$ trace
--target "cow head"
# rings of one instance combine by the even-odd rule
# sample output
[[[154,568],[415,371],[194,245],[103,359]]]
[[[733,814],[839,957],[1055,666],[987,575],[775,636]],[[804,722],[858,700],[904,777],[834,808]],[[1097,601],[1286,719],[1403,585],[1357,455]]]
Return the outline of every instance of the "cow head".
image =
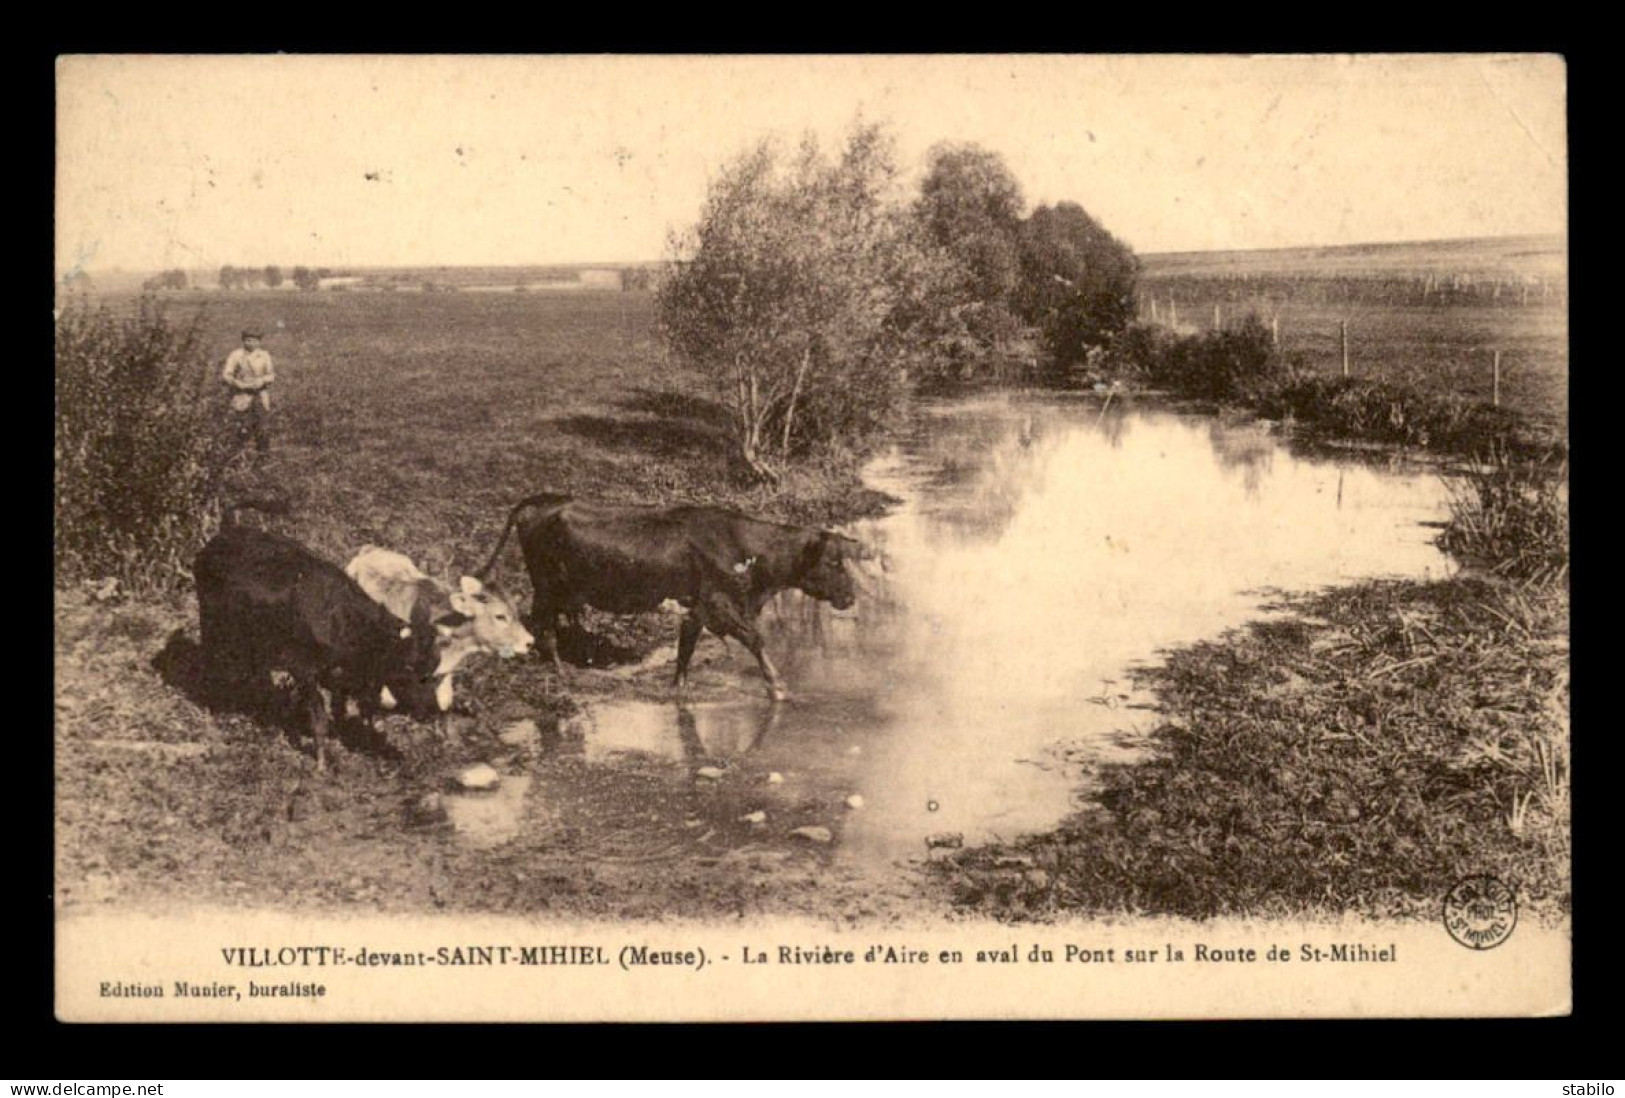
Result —
[[[828,602],[838,610],[845,610],[854,604],[856,596],[855,585],[846,567],[847,558],[856,553],[858,543],[854,539],[829,531],[821,531],[806,548],[797,576],[796,586],[807,595]]]
[[[444,636],[466,630],[469,637],[482,649],[494,652],[505,658],[524,654],[530,650],[535,639],[524,627],[513,603],[497,588],[470,576],[462,576],[458,590],[451,593],[450,600],[453,609],[464,620],[439,626]]]

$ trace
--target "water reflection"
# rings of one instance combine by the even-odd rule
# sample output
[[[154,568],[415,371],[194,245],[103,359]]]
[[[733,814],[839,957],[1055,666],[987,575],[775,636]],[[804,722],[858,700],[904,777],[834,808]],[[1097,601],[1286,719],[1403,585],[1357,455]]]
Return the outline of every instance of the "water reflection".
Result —
[[[1227,425],[1213,419],[1209,426],[1209,442],[1222,470],[1241,475],[1243,488],[1249,498],[1257,498],[1269,473],[1274,457],[1281,446],[1264,424],[1251,424],[1244,426]]]
[[[1265,590],[1306,589],[1373,576],[1441,576],[1449,569],[1422,523],[1443,516],[1444,488],[1431,473],[1290,452],[1259,426],[1095,402],[1012,399],[935,407],[870,472],[871,483],[907,501],[897,512],[852,531],[881,550],[889,564],[848,615],[790,594],[763,614],[763,629],[796,697],[779,708],[757,698],[686,705],[634,702],[598,707],[586,748],[589,760],[610,764],[631,752],[677,761],[719,759],[809,784],[830,803],[860,792],[866,807],[843,821],[841,842],[849,857],[886,859],[920,852],[926,833],[960,831],[968,842],[1050,827],[1071,808],[1078,775],[1061,764],[1060,744],[1075,767],[1123,758],[1155,716],[1125,687],[1131,669],[1166,648],[1206,638],[1258,615]],[[753,685],[754,663],[736,648],[714,674]]]
[[[694,763],[731,760],[762,746],[784,715],[785,707],[753,700],[736,702],[654,702],[634,701],[596,707],[585,713],[584,753],[589,762],[610,762],[621,756],[640,755]]]
[[[473,793],[447,793],[442,800],[447,817],[460,837],[470,845],[480,847],[497,846],[515,837],[522,829],[530,803],[526,796],[532,782],[531,777],[521,774],[506,776],[494,791]]]

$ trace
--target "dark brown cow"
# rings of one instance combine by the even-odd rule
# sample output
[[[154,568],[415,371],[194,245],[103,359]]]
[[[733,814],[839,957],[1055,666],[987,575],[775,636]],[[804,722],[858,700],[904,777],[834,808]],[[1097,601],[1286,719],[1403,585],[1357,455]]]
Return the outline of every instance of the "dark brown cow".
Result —
[[[853,604],[856,592],[845,562],[857,557],[857,542],[831,531],[764,521],[716,506],[633,506],[590,502],[546,493],[516,504],[491,557],[477,574],[482,580],[498,559],[510,533],[516,528],[534,591],[532,624],[562,674],[556,643],[557,617],[589,606],[616,613],[652,612],[671,599],[687,610],[680,629],[675,683],[682,687],[701,629],[739,640],[756,658],[775,701],[787,696],[781,677],[766,655],[755,621],[763,605],[778,592],[792,587],[843,610]]]
[[[324,769],[328,716],[321,689],[330,690],[333,714],[342,719],[346,697],[355,696],[365,718],[398,702],[420,712],[433,702],[428,683],[438,661],[433,624],[425,614],[405,624],[367,595],[343,570],[282,535],[246,527],[227,527],[201,550],[194,565],[206,683],[214,696],[237,684],[263,685],[272,670],[292,675],[316,740],[317,770]]]

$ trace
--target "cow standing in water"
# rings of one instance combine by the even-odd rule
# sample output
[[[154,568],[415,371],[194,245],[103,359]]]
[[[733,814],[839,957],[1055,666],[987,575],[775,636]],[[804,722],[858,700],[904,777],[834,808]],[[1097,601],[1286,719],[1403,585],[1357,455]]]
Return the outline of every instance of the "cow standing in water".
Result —
[[[442,714],[450,711],[454,698],[453,675],[469,657],[485,651],[507,658],[528,653],[535,638],[521,625],[516,607],[497,589],[471,576],[463,576],[456,591],[420,571],[406,555],[368,545],[350,561],[344,570],[365,592],[403,622],[426,619],[433,632],[437,661],[433,673],[435,702]]]
[[[291,674],[316,740],[316,770],[325,770],[325,746],[329,717],[322,691],[330,691],[333,719],[343,719],[346,697],[354,696],[368,722],[377,709],[403,704],[418,710],[423,707],[426,677],[433,671],[437,657],[427,619],[405,624],[369,596],[336,565],[320,558],[295,541],[267,531],[235,526],[224,529],[200,551],[194,564],[206,685],[212,696],[221,697],[234,686],[264,686],[273,670]]]
[[[842,610],[855,602],[855,587],[845,565],[859,555],[855,540],[830,531],[764,521],[716,506],[645,507],[590,502],[546,493],[531,497],[514,506],[495,549],[478,576],[484,577],[496,562],[515,527],[534,591],[532,623],[561,675],[556,639],[558,617],[589,605],[613,613],[646,613],[673,599],[687,611],[680,627],[675,685],[685,686],[689,664],[702,629],[739,640],[757,660],[774,701],[788,697],[781,677],[767,656],[755,622],[764,604],[779,591],[793,588]]]

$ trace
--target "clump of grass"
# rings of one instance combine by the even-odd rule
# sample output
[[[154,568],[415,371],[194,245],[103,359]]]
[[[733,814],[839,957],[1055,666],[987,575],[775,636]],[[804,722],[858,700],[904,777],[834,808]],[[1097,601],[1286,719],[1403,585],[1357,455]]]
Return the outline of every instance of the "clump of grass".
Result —
[[[56,557],[59,578],[115,578],[128,589],[149,590],[173,588],[187,576],[191,555],[218,514],[217,504],[232,453],[218,429],[217,410],[209,399],[214,371],[202,343],[199,321],[174,325],[151,299],[142,299],[130,316],[79,304],[71,306],[57,318],[55,342],[56,415],[55,452]]]
[[[1505,447],[1494,447],[1487,460],[1458,479],[1451,480],[1450,520],[1439,540],[1441,547],[1469,564],[1475,564],[1505,578],[1540,588],[1567,580],[1569,555],[1568,507],[1564,490],[1566,462],[1514,460]]]

